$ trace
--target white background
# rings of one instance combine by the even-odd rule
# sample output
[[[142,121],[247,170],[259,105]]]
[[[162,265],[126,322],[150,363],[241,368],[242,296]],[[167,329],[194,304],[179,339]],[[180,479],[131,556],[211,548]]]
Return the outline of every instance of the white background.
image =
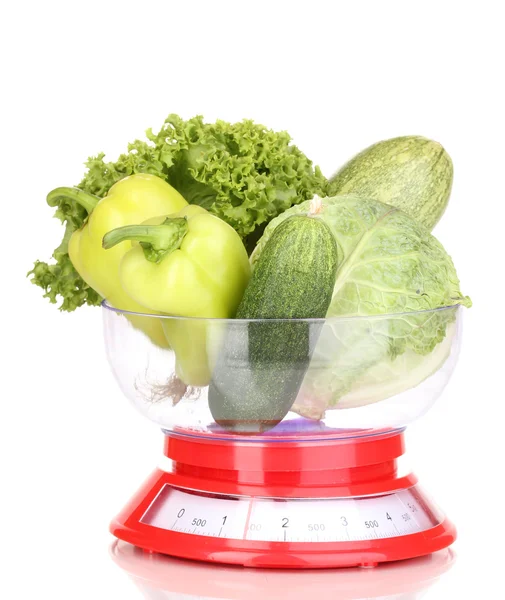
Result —
[[[103,149],[112,158],[148,127],[159,128],[168,113],[233,121],[247,117],[276,129],[288,129],[298,146],[329,175],[354,153],[379,139],[415,133],[441,141],[452,157],[456,171],[450,206],[435,232],[456,262],[464,293],[471,295],[475,306],[466,312],[463,345],[457,370],[438,404],[406,433],[410,460],[424,485],[459,527],[455,566],[425,594],[427,599],[456,598],[463,594],[494,598],[501,596],[505,515],[503,494],[504,336],[505,265],[504,155],[503,31],[497,2],[192,2],[88,2],[15,2],[2,4],[0,16],[1,95],[0,134],[2,225],[0,300],[2,309],[0,431],[1,457],[0,598],[141,598],[140,592],[110,559],[108,523],[156,463],[161,450],[162,436],[123,399],[106,364],[102,339],[100,309],[82,309],[72,314],[59,313],[24,276],[36,258],[47,259],[63,233],[45,202],[45,193],[58,185],[75,185],[83,174],[83,160]],[[283,596],[295,580],[287,574]],[[338,589],[338,572],[332,584]]]

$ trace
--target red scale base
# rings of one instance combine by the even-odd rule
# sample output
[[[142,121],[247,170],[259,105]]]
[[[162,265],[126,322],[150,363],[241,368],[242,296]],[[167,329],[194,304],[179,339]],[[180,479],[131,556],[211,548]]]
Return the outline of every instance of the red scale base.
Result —
[[[325,542],[259,541],[247,539],[245,530],[242,539],[185,533],[149,524],[145,516],[155,501],[159,503],[169,489],[189,490],[202,496],[241,497],[253,500],[258,498],[297,499],[337,499],[380,496],[414,488],[418,480],[413,474],[398,475],[397,460],[404,452],[404,439],[402,431],[360,437],[328,440],[320,439],[298,441],[295,437],[276,442],[217,439],[212,436],[179,432],[165,437],[166,467],[156,469],[119,515],[111,522],[110,531],[115,537],[149,551],[203,561],[258,567],[285,568],[321,568],[363,566],[374,566],[379,563],[419,557],[449,547],[456,538],[455,527],[420,493],[415,491],[418,502],[433,525],[413,533],[362,540]]]

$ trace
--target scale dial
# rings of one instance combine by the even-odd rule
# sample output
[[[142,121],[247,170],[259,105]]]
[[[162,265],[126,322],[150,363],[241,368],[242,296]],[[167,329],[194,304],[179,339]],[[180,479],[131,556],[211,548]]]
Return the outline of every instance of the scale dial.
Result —
[[[404,490],[378,496],[347,498],[303,499],[280,499],[276,498],[220,496],[175,488],[165,484],[140,520],[144,523],[162,529],[192,535],[238,540],[274,542],[340,542],[359,541],[389,538],[418,533],[432,528],[442,522],[443,518],[438,509],[434,509],[417,486]]]

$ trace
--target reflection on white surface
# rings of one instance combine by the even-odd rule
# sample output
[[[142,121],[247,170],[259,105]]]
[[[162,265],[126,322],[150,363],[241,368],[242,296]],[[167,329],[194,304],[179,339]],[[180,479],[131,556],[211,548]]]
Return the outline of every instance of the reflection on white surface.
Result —
[[[116,541],[111,546],[111,555],[115,563],[128,574],[141,593],[140,597],[150,600],[262,600],[285,598],[292,600],[328,599],[349,600],[419,600],[430,586],[434,585],[440,576],[450,569],[455,560],[454,552],[449,549],[422,558],[381,565],[372,569],[355,568],[332,570],[296,570],[290,571],[251,569],[186,561],[157,554],[151,554],[125,543]]]

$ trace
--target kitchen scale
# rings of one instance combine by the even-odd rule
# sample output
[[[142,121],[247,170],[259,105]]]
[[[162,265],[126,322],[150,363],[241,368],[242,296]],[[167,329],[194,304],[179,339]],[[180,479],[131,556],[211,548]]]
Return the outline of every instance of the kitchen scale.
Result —
[[[217,319],[185,319],[132,314],[103,305],[107,357],[120,386],[136,407],[163,430],[165,451],[156,469],[109,527],[114,536],[147,551],[196,560],[265,568],[288,568],[373,567],[381,563],[423,556],[447,548],[457,537],[454,526],[417,483],[417,478],[405,465],[405,426],[427,411],[447,383],[457,359],[461,328],[461,307],[398,315],[307,321],[307,326],[314,329],[312,358],[295,403],[282,420],[274,426],[245,435],[215,424],[208,402],[208,387],[187,385],[178,376],[177,352],[154,345],[138,325],[142,319],[159,319],[166,326],[187,327],[189,352],[194,352],[194,361],[207,361],[210,373],[224,342],[226,329],[233,322]],[[403,326],[406,335],[419,335],[425,321],[438,319],[443,334],[431,353],[420,355],[408,350],[394,358],[380,351],[389,334]],[[235,356],[234,368],[247,368],[247,346],[243,358]],[[334,404],[335,389],[344,382],[345,390]],[[360,361],[373,354],[375,360],[360,367]],[[232,326],[248,328],[249,322],[243,321]],[[349,377],[349,355],[354,369]]]

